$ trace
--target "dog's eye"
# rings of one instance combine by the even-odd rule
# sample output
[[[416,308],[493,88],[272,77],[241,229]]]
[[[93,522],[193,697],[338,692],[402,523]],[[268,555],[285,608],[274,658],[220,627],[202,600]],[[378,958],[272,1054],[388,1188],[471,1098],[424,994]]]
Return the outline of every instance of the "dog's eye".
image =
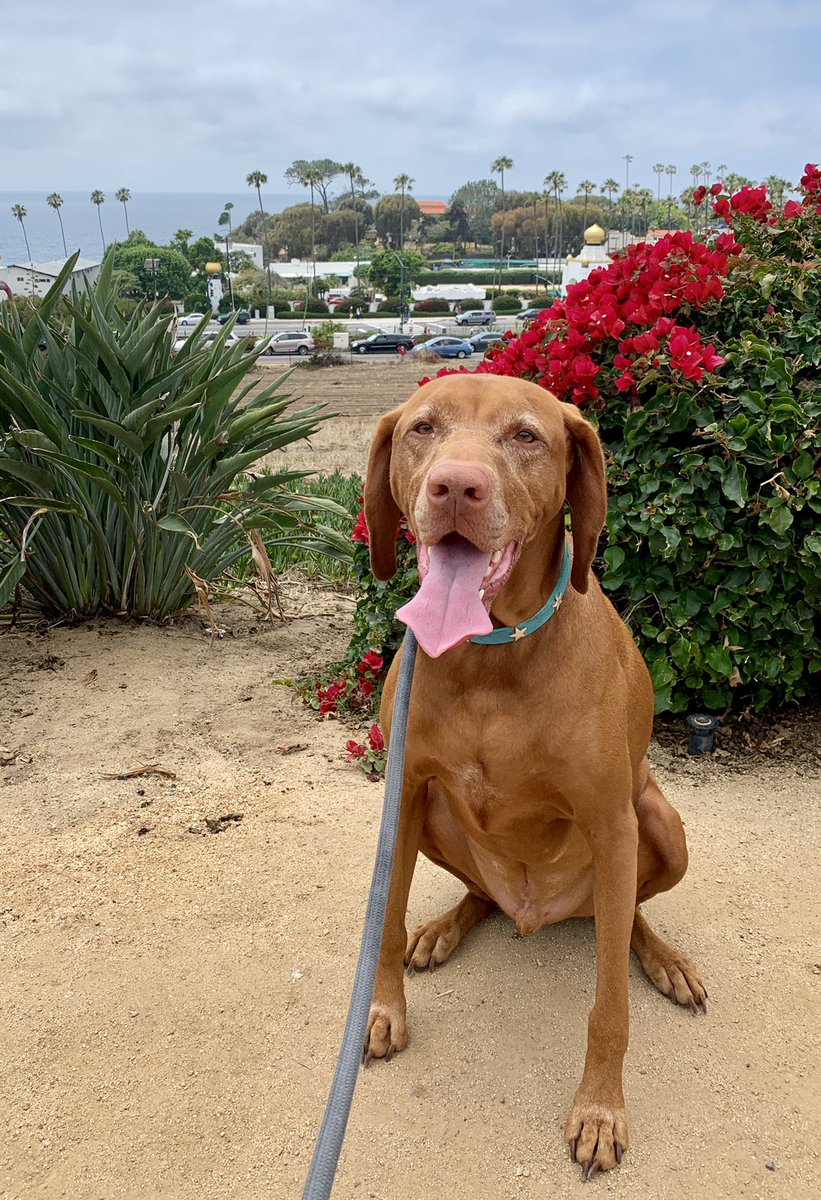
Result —
[[[515,435],[515,440],[524,443],[532,443],[537,440],[534,434],[530,431],[526,429],[520,429]]]
[[[428,435],[433,433],[433,427],[430,423],[422,421],[413,427],[413,431],[422,435]]]

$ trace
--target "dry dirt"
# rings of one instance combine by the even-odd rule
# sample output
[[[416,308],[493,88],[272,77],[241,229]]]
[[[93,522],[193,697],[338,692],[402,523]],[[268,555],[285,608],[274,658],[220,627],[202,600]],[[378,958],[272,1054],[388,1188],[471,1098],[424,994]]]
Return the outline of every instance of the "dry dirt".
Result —
[[[213,643],[196,615],[165,628],[107,623],[39,632],[21,629],[0,637],[0,777],[2,781],[0,1197],[84,1200],[298,1200],[335,1063],[360,939],[383,793],[341,758],[347,729],[309,714],[281,681],[340,657],[347,642],[351,600],[293,581],[285,587],[288,623],[273,630],[241,603],[219,610],[229,636]],[[646,907],[658,930],[700,963],[710,991],[710,1016],[696,1019],[662,999],[633,968],[631,1041],[625,1074],[633,1142],[620,1168],[589,1187],[632,1199],[813,1198],[821,1191],[819,1148],[819,773],[812,757],[785,754],[771,766],[684,759],[668,746],[653,751],[660,781],[687,824],[692,866],[681,886]],[[334,1196],[344,1200],[485,1200],[577,1196],[582,1185],[564,1150],[560,1129],[579,1077],[595,969],[592,925],[578,921],[519,940],[506,919],[497,916],[478,929],[442,971],[408,981],[412,1047],[389,1065],[378,1064],[360,1078]],[[417,369],[394,362],[297,375],[294,392],[327,397],[342,416],[292,460],[361,468],[373,417],[411,389]],[[461,889],[451,877],[421,861],[410,897],[410,922],[422,921],[455,902]],[[106,778],[148,763],[176,774]]]

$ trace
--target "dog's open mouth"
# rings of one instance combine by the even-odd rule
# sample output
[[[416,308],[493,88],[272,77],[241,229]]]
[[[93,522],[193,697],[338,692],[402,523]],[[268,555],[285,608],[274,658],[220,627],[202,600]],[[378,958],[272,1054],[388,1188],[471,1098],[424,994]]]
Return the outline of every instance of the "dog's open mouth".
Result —
[[[419,590],[409,603],[398,610],[397,616],[411,628],[424,652],[434,658],[474,636],[490,632],[492,625],[489,614],[492,602],[512,572],[520,553],[521,545],[514,540],[491,552],[483,551],[457,533],[450,533],[435,545],[418,544],[417,552],[420,580]]]

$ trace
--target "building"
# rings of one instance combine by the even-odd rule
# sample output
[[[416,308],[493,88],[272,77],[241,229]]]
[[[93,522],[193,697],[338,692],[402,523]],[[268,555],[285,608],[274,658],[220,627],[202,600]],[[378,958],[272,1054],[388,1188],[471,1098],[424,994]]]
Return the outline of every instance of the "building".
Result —
[[[259,269],[263,269],[264,264],[263,255],[263,246],[260,244],[237,242],[232,239],[230,243],[231,254],[245,254],[253,263]],[[225,240],[215,239],[215,246],[224,256],[226,252],[226,245]]]
[[[15,296],[33,296],[43,297],[50,289],[65,264],[65,258],[46,262],[21,264],[15,263],[0,266],[0,283],[6,283]],[[70,294],[73,286],[82,290],[95,284],[101,270],[101,262],[80,257],[62,289],[64,295]]]
[[[417,202],[421,213],[423,217],[444,218],[449,211],[449,206],[446,202],[438,200],[418,200]]]

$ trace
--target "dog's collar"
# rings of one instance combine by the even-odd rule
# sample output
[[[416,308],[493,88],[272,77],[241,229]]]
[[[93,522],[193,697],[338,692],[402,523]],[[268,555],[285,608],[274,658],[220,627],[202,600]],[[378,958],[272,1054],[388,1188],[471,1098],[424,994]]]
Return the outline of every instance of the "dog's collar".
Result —
[[[494,629],[491,633],[473,636],[469,642],[489,645],[507,644],[518,641],[539,629],[558,611],[568,586],[572,565],[572,555],[569,538],[565,543],[565,552],[559,579],[545,605],[530,618],[513,627],[509,626]]]

